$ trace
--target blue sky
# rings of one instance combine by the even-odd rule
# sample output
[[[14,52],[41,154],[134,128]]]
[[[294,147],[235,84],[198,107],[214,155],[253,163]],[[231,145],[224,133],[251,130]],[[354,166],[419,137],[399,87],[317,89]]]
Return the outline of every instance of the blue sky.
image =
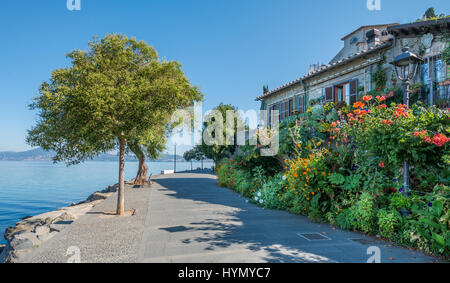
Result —
[[[367,9],[366,0],[214,0],[81,0],[82,11],[67,11],[66,0],[22,0],[17,1],[0,1],[0,24],[1,30],[0,53],[0,151],[10,150],[17,151],[29,149],[25,142],[26,132],[35,122],[36,114],[28,109],[28,105],[37,94],[38,85],[49,78],[51,70],[67,66],[65,54],[74,49],[85,49],[94,35],[102,36],[108,33],[122,33],[145,41],[156,48],[162,58],[180,61],[192,83],[199,86],[205,95],[204,109],[210,109],[221,102],[233,104],[244,110],[259,108],[259,104],[253,100],[261,93],[263,84],[268,84],[271,90],[306,73],[310,63],[326,63],[343,47],[340,38],[362,25],[390,23],[394,22],[405,23],[413,21],[422,15],[427,8],[434,7],[438,13],[450,13],[450,0],[381,0],[381,11],[371,11]]]

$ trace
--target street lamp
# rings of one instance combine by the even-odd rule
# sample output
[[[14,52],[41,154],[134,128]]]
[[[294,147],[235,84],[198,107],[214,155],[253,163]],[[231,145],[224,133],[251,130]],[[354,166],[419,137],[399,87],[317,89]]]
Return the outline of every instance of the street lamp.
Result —
[[[404,47],[402,50],[403,53],[394,58],[394,59],[390,64],[394,65],[395,72],[398,78],[405,84],[407,88],[404,97],[404,103],[409,109],[410,89],[411,85],[417,73],[419,67],[419,63],[423,63],[425,61],[421,57],[409,51],[409,47]]]
[[[390,64],[394,65],[395,72],[397,76],[406,86],[406,92],[404,95],[404,103],[409,109],[410,105],[410,91],[411,85],[415,77],[419,67],[419,64],[425,61],[419,56],[409,51],[409,47],[404,47],[401,54],[394,58],[394,59]],[[406,198],[409,194],[410,185],[409,176],[409,165],[408,161],[404,161],[403,168],[404,177],[403,188],[403,193]]]

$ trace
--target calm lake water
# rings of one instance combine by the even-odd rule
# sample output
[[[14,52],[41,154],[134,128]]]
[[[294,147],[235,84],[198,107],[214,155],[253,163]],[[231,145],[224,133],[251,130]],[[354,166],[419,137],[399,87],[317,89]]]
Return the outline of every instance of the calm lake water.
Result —
[[[109,185],[117,183],[118,173],[118,162],[88,162],[67,168],[64,164],[54,164],[50,162],[26,162],[0,161],[0,243],[5,243],[3,233],[7,227],[12,226],[23,217],[36,215],[63,207],[84,200],[93,192],[105,189]],[[150,172],[157,175],[163,170],[170,170],[174,168],[172,162],[149,162]],[[126,162],[125,169],[126,181],[134,178],[137,172],[138,162]],[[177,171],[191,170],[191,163],[177,163]],[[201,163],[193,162],[193,169],[201,167]],[[210,168],[214,164],[204,162],[204,168]]]

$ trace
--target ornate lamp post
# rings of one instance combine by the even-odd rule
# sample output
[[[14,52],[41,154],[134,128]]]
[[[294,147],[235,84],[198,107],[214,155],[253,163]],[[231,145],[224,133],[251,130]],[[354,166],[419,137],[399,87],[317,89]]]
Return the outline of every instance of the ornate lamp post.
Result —
[[[419,67],[419,64],[425,61],[419,56],[409,51],[409,47],[405,47],[400,55],[394,58],[394,59],[390,64],[394,65],[394,68],[397,76],[406,86],[406,91],[404,95],[404,103],[409,109],[410,105],[410,89]],[[407,197],[409,194],[410,185],[409,170],[409,165],[408,161],[405,161],[403,167],[404,182],[403,183],[403,194]]]

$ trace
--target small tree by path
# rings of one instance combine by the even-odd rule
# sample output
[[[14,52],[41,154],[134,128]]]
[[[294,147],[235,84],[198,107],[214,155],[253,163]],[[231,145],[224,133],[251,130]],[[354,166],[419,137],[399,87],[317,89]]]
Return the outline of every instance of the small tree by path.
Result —
[[[203,162],[206,158],[204,154],[200,149],[198,146],[197,146],[190,150],[185,152],[183,156],[186,161],[191,162],[191,171],[192,169],[192,160],[201,161],[202,170],[204,169],[203,166]]]
[[[141,41],[121,35],[111,34],[100,40],[96,38],[89,44],[89,51],[76,50],[66,55],[72,62],[70,67],[53,71],[50,80],[42,84],[39,90],[39,96],[35,98],[30,108],[39,111],[39,121],[28,133],[27,142],[32,146],[40,146],[46,150],[56,151],[55,162],[65,162],[68,166],[90,159],[99,154],[114,150],[119,151],[119,184],[117,210],[118,215],[124,215],[124,176],[125,154],[128,149],[144,146],[147,153],[157,153],[161,147],[162,142],[154,141],[162,136],[160,129],[165,127],[169,121],[170,115],[181,106],[187,106],[203,98],[197,87],[193,87],[185,76],[178,62],[160,60],[155,49]]]
[[[191,170],[193,170],[193,167],[192,162],[195,158],[195,152],[193,148],[192,150],[186,151],[183,155],[183,157],[186,161],[191,163]]]

